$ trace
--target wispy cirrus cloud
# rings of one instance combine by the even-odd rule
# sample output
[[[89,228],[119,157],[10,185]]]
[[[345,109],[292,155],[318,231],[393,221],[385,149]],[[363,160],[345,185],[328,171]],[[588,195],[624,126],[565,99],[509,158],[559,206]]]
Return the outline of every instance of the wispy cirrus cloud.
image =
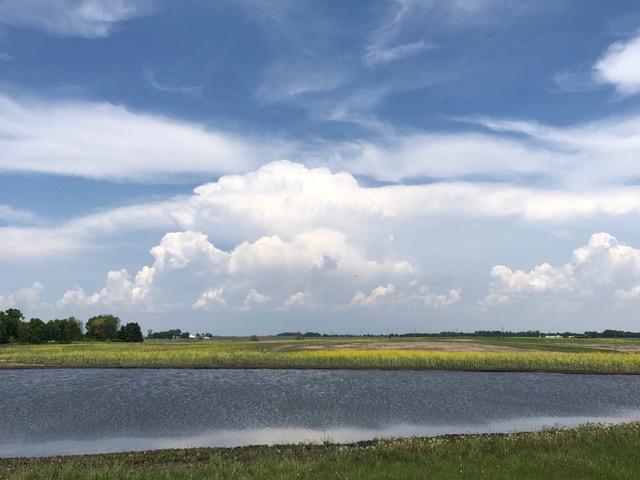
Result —
[[[301,97],[314,94],[331,92],[346,84],[352,79],[345,62],[339,59],[323,60],[304,59],[300,58],[295,60],[283,59],[275,61],[266,69],[265,76],[255,95],[259,100],[266,102],[294,101],[299,102]]]
[[[376,137],[339,142],[316,139],[288,139],[277,135],[257,137],[211,129],[203,125],[131,110],[119,105],[84,101],[53,101],[23,97],[13,98],[0,94],[0,171],[33,172],[120,181],[147,182],[170,182],[197,174],[221,175],[249,171],[276,160],[288,158],[310,166],[318,165],[381,181],[403,182],[442,181],[521,183],[523,179],[537,179],[549,186],[577,188],[640,182],[635,162],[640,143],[636,134],[640,125],[640,117],[633,116],[609,118],[589,123],[558,127],[530,121],[471,117],[458,119],[472,124],[468,130],[407,133],[388,127],[373,116],[355,112],[360,104],[372,101],[365,97],[353,107],[347,100],[343,109],[324,110],[324,115],[335,120],[366,123],[379,132]]]
[[[180,85],[176,83],[159,80],[157,71],[147,68],[142,71],[148,84],[153,88],[159,91],[166,92],[175,93],[197,97],[201,96],[204,87],[202,85],[198,86],[193,85],[191,86]]]
[[[425,42],[423,39],[418,41],[390,47],[386,47],[378,45],[372,45],[367,48],[367,52],[364,56],[365,64],[371,66],[400,60],[427,51],[439,48],[441,47],[434,42]]]
[[[37,0],[0,0],[0,23],[20,27],[27,27],[38,28],[57,36],[66,37],[105,38],[109,36],[120,22],[148,14],[157,6],[157,2],[152,0],[49,0],[44,2]]]

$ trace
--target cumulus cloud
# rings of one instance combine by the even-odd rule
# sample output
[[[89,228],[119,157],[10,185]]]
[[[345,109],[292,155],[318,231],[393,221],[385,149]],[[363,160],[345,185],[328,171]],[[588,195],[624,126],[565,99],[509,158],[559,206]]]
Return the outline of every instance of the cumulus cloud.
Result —
[[[489,294],[480,304],[485,307],[497,305],[504,305],[515,302],[534,299],[552,299],[556,305],[566,302],[606,301],[635,298],[640,290],[640,250],[620,243],[613,235],[603,232],[592,235],[587,244],[573,251],[570,262],[556,268],[548,263],[543,263],[526,272],[522,270],[515,270],[503,265],[495,265],[491,271],[492,280]]]
[[[105,307],[157,311],[164,309],[180,309],[211,310],[226,309],[241,311],[257,309],[274,311],[293,308],[341,308],[370,307],[383,297],[399,294],[398,305],[406,298],[412,301],[412,308],[430,308],[441,309],[457,301],[459,294],[457,290],[445,295],[433,295],[416,281],[413,267],[403,260],[368,258],[341,233],[330,230],[313,230],[296,234],[289,242],[276,236],[261,237],[253,242],[243,242],[227,252],[215,247],[203,233],[191,231],[173,232],[165,235],[159,245],[150,250],[155,260],[152,265],[145,266],[133,277],[124,269],[108,272],[105,288],[89,296],[79,287],[66,291],[58,303],[59,307],[100,305]],[[366,296],[360,292],[368,287],[372,293]],[[394,283],[382,284],[386,280]]]
[[[442,310],[460,301],[462,297],[461,289],[451,289],[445,294],[438,294],[432,293],[427,287],[421,287],[420,292],[417,296],[417,298],[422,305],[438,310]]]
[[[256,289],[251,289],[247,294],[243,302],[243,310],[249,310],[256,306],[269,302],[272,298],[268,295],[259,293]]]
[[[151,305],[142,305],[150,290],[155,272],[153,268],[145,267],[138,272],[133,281],[125,268],[118,271],[108,271],[106,281],[106,286],[98,292],[90,295],[86,294],[83,289],[79,286],[65,292],[61,298],[56,303],[57,307],[62,308],[70,307],[105,306],[110,308],[127,309],[136,306],[151,307]]]
[[[460,301],[462,297],[461,289],[452,289],[443,294],[434,293],[426,286],[421,286],[417,290],[411,289],[407,289],[403,291],[397,291],[393,284],[387,284],[386,286],[382,285],[372,289],[369,295],[359,291],[352,299],[351,305],[355,306],[373,308],[391,308],[395,310],[400,310],[404,309],[415,310],[431,309],[441,311]]]
[[[21,27],[27,26],[41,29],[56,36],[65,37],[73,37],[98,38],[107,37],[111,34],[118,23],[149,14],[156,4],[155,0],[49,0],[45,1],[35,0],[0,0],[0,23]]]
[[[32,286],[20,289],[16,292],[4,295],[0,291],[0,310],[5,310],[11,308],[26,309],[24,308],[36,309],[40,307],[42,303],[40,299],[40,295],[44,288],[42,284],[36,281]]]
[[[613,85],[617,91],[624,95],[632,95],[640,92],[640,69],[638,66],[640,63],[640,35],[627,41],[612,44],[593,67],[595,79],[600,82]]]
[[[378,302],[381,299],[390,295],[394,294],[396,291],[395,287],[391,284],[384,286],[379,286],[373,289],[369,295],[359,292],[354,296],[351,302],[351,305],[364,306],[372,306]]]
[[[305,293],[303,292],[297,292],[293,294],[285,301],[284,307],[288,307],[301,306],[305,305]]]

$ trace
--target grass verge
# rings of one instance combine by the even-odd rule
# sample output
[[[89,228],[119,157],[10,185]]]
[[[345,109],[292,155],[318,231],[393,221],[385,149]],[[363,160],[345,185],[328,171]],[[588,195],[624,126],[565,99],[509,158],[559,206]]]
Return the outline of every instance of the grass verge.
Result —
[[[493,479],[623,479],[636,478],[640,467],[640,422],[614,425],[588,425],[574,429],[551,429],[528,433],[473,435],[381,440],[344,445],[328,443],[275,446],[244,447],[229,449],[206,449],[168,450],[50,458],[0,459],[0,479],[58,479],[62,480],[89,479],[295,479],[303,478],[324,479]]]

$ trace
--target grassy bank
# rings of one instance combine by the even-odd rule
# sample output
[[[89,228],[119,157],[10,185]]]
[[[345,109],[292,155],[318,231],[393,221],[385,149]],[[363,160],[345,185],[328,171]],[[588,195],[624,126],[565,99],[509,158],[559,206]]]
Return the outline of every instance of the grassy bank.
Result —
[[[229,449],[194,449],[35,459],[0,459],[0,478],[15,479],[222,479],[296,479],[300,478],[327,479],[488,479],[625,479],[636,478],[640,467],[640,422],[611,426],[590,425],[574,429],[557,429],[531,433],[478,435],[374,441],[347,445],[330,444],[248,447]]]
[[[473,351],[471,347],[483,345],[483,340],[463,343],[456,341],[456,347],[469,347],[469,351],[445,351],[445,342],[410,342],[381,343],[377,341],[333,340],[299,341],[167,341],[145,342],[140,344],[91,342],[67,344],[21,345],[7,345],[0,347],[0,366],[25,365],[60,367],[233,368],[371,368],[394,369],[442,369],[480,371],[530,371],[640,374],[640,353],[629,353],[629,347],[638,348],[638,343],[617,344],[612,348],[601,342],[594,344],[572,342],[568,344],[543,339],[519,340],[521,351]]]

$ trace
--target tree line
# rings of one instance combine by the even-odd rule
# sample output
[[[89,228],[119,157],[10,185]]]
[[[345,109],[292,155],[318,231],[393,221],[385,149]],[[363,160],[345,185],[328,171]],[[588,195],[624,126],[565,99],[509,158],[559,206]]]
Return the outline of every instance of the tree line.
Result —
[[[172,329],[164,331],[154,332],[152,330],[148,330],[147,339],[187,339],[195,337],[197,339],[212,339],[213,335],[210,333],[197,333],[193,336],[187,331],[184,332],[180,329]]]
[[[472,332],[444,331],[437,333],[421,333],[417,332],[400,334],[396,333],[386,334],[330,334],[314,332],[285,332],[279,333],[275,336],[281,337],[304,338],[315,338],[319,337],[326,338],[334,337],[355,338],[375,338],[392,337],[397,338],[414,337],[437,338],[466,337],[536,337],[553,336],[583,338],[640,338],[640,332],[636,332],[606,329],[602,332],[592,331],[587,331],[583,333],[567,332],[544,333],[538,330],[519,331],[487,330],[479,330]]]
[[[135,342],[143,342],[143,336],[139,324],[134,321],[121,326],[121,320],[116,316],[109,314],[98,315],[87,320],[86,324],[72,316],[65,319],[53,319],[46,322],[38,318],[32,318],[27,322],[21,311],[17,309],[11,308],[0,312],[0,344],[19,342],[20,343],[67,343],[83,340]]]

